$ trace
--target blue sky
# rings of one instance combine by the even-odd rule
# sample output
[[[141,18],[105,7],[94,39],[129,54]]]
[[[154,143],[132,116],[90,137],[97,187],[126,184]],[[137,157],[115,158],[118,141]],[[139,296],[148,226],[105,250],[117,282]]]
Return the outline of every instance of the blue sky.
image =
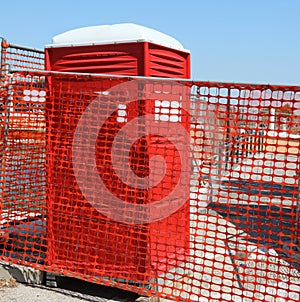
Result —
[[[13,2],[1,1],[0,35],[12,43],[41,48],[50,43],[53,36],[75,28],[96,25],[131,22],[153,28],[174,37],[182,43],[186,49],[191,50],[192,68],[192,78],[198,80],[282,84],[293,84],[300,85],[300,0],[294,0],[205,0],[184,1],[154,0],[150,1],[122,0],[105,1],[101,0],[66,1],[14,0]]]

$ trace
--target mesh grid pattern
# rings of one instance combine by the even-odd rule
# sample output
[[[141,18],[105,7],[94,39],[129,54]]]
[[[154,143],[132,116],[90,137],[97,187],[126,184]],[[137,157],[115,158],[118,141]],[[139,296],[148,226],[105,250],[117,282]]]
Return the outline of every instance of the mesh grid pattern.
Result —
[[[300,87],[233,84],[134,78],[30,72],[12,74],[1,124],[2,134],[1,181],[1,230],[0,257],[4,260],[90,281],[126,289],[145,295],[163,297],[174,300],[199,301],[299,301],[300,284],[299,217],[299,157]],[[165,204],[157,204],[161,200],[166,200]]]
[[[1,50],[1,69],[5,71],[10,70],[44,70],[44,51],[28,47],[11,44],[2,39]]]

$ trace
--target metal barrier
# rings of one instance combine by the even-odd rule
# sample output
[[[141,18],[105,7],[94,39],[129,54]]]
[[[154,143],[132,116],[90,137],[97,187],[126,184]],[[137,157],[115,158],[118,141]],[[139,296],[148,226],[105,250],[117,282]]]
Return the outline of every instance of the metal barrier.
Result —
[[[7,73],[14,70],[44,70],[44,52],[45,51],[29,47],[13,44],[8,42],[4,39],[0,37],[1,43],[1,67],[0,69],[2,73]]]
[[[31,199],[35,200],[34,204],[45,201],[45,168],[40,168],[44,165],[45,155],[40,158],[36,158],[34,154],[37,149],[45,151],[44,107],[45,93],[43,89],[45,80],[39,76],[39,81],[34,83],[26,83],[25,79],[18,79],[12,76],[11,72],[14,70],[44,70],[44,51],[24,46],[16,45],[8,42],[4,39],[0,38],[1,43],[0,48],[0,131],[1,158],[0,161],[3,171],[0,182],[1,184],[0,194],[1,198],[0,205],[0,211],[4,209],[3,215],[4,221],[8,220],[23,219],[31,202]],[[35,86],[36,90],[27,90],[28,87],[34,88]],[[8,207],[12,212],[8,215],[7,211]],[[33,179],[37,180],[35,185],[33,185]],[[26,170],[26,178],[23,177]],[[38,95],[33,94],[38,91]],[[26,211],[21,211],[24,207]]]
[[[6,242],[0,244],[0,258],[5,261],[22,264],[55,273],[130,290],[144,295],[191,301],[248,301],[280,298],[299,302],[300,284],[300,256],[297,240],[299,236],[299,189],[298,185],[299,159],[299,133],[296,126],[300,115],[300,87],[218,83],[82,74],[19,71],[11,74],[3,108],[5,119],[1,119],[1,126],[7,133],[2,155],[0,172],[2,213],[1,232],[5,233]]]
[[[246,157],[250,156],[252,154],[256,154],[264,151],[266,130],[260,129],[256,132],[251,130],[232,138],[230,142],[225,142],[226,166],[226,170],[231,169],[233,165],[239,163],[244,157],[244,152]]]

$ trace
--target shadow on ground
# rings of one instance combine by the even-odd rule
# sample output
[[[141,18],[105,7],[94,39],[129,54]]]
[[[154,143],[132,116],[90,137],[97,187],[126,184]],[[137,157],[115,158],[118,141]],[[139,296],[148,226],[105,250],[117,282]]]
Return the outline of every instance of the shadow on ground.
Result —
[[[247,235],[245,239],[250,242],[254,243],[261,247],[274,249],[280,257],[287,261],[296,268],[300,270],[300,243],[296,241],[296,225],[297,209],[292,207],[288,208],[285,208],[273,205],[262,205],[226,204],[213,203],[208,206],[220,215],[225,219],[236,226],[238,230],[244,231]]]
[[[74,295],[78,296],[78,293],[83,295],[87,295],[96,297],[103,298],[103,301],[108,300],[128,302],[134,301],[140,296],[136,294],[128,291],[92,283],[74,278],[68,277],[60,276],[56,278],[57,282],[57,287],[47,288],[61,293],[70,294],[74,293]],[[88,301],[88,299],[84,299]]]

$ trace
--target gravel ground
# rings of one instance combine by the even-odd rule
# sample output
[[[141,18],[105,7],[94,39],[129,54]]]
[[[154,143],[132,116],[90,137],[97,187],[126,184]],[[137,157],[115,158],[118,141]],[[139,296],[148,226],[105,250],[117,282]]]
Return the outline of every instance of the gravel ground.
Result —
[[[0,284],[0,302],[55,302],[59,301],[68,302],[99,302],[97,301],[105,302],[110,301],[131,302],[135,301],[138,297],[136,294],[113,288],[97,285],[74,279],[69,278],[68,282],[64,282],[64,288],[51,287],[45,286],[35,286],[13,282],[6,284]]]

